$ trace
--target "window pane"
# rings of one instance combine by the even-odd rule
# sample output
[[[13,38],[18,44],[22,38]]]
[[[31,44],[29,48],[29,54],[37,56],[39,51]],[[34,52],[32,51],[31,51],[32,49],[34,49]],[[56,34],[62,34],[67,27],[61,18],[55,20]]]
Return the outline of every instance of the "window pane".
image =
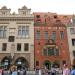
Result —
[[[43,53],[46,57],[47,55],[47,50],[45,49],[44,48]]]
[[[21,43],[18,43],[17,46],[17,51],[21,51]]]
[[[72,45],[75,46],[75,39],[72,39]]]
[[[59,49],[54,49],[55,51],[55,55],[59,55]]]
[[[36,61],[36,66],[39,66],[39,61]]]
[[[2,46],[2,51],[6,51],[7,47],[7,43],[3,43]]]
[[[26,43],[24,45],[24,51],[28,51],[29,49],[29,45],[30,44]]]
[[[60,39],[64,39],[64,32],[62,31],[60,31]]]
[[[75,50],[73,50],[73,55],[75,58]]]
[[[37,31],[36,34],[36,39],[40,39],[40,31]]]
[[[0,36],[1,38],[5,38],[6,37],[7,27],[5,26],[0,26]]]
[[[54,30],[52,33],[52,39],[55,40],[56,38],[56,32]]]
[[[54,55],[54,49],[52,48],[48,48],[48,53],[49,57],[50,55]]]
[[[21,30],[18,30],[18,35],[22,35],[21,32]]]
[[[8,31],[4,30],[3,37],[6,37],[6,32]]]
[[[10,42],[14,42],[15,38],[14,36],[9,36],[8,42],[9,41]]]
[[[3,35],[3,30],[0,30],[0,36],[2,39]]]
[[[29,26],[19,26],[18,31],[18,35],[22,37],[28,38],[29,36]]]
[[[48,39],[48,31],[45,31],[44,34],[44,38],[47,39]]]
[[[71,34],[75,34],[75,28],[70,28],[70,32]]]

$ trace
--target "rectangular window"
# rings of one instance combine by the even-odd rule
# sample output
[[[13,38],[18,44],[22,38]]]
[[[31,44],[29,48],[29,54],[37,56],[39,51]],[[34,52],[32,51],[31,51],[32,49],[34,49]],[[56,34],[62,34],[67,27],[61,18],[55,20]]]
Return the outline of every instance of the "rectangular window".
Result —
[[[72,39],[72,45],[75,46],[75,39]]]
[[[36,39],[40,39],[40,31],[36,31]]]
[[[48,56],[48,52],[45,48],[43,51],[43,55]]]
[[[22,37],[29,38],[29,26],[19,26],[18,29],[18,36]]]
[[[59,49],[54,49],[54,55],[60,56],[59,55]]]
[[[48,48],[48,56],[54,55],[54,49],[52,48]]]
[[[36,66],[39,66],[39,61],[36,61]]]
[[[17,51],[21,51],[21,43],[17,43]]]
[[[55,40],[56,40],[56,31],[53,31],[52,34],[52,39]]]
[[[40,18],[40,15],[36,15],[36,18]]]
[[[8,42],[9,41],[10,42],[14,42],[15,38],[14,36],[9,36]]]
[[[63,65],[66,64],[66,60],[63,60],[62,63]]]
[[[28,51],[29,49],[29,45],[30,44],[26,43],[24,45],[24,51]]]
[[[48,31],[44,31],[44,38],[47,39],[48,39]]]
[[[6,38],[7,26],[0,26],[0,38]]]
[[[60,31],[60,39],[64,39],[64,32],[62,31]]]
[[[75,34],[75,28],[70,28],[70,32],[71,34]]]
[[[75,58],[75,50],[73,50],[73,55]]]
[[[6,51],[7,47],[7,43],[3,43],[2,46],[2,51]]]

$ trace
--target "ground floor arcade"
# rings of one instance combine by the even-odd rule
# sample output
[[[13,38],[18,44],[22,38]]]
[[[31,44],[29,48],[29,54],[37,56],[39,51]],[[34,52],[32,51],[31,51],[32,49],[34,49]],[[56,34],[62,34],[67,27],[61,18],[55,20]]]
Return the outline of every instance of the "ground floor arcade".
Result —
[[[17,53],[13,55],[15,56],[12,58],[9,53],[4,53],[6,54],[2,53],[4,54],[0,54],[0,66],[6,69],[8,69],[13,65],[14,65],[18,68],[17,69],[27,68],[25,69],[33,70],[34,68],[34,57],[32,57],[30,53],[24,54],[26,53],[19,54],[21,53]]]

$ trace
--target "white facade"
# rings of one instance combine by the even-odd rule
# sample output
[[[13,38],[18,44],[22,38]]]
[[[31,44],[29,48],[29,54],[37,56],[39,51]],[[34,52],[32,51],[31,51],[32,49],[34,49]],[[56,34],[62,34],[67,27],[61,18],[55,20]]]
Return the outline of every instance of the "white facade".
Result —
[[[30,9],[29,9],[25,6],[21,8],[23,9],[18,9],[18,14],[15,13],[11,14],[10,11],[12,9],[7,9],[5,6],[1,8],[0,11],[0,57],[1,55],[0,59],[1,57],[0,62],[1,62],[4,57],[7,56],[11,56],[14,61],[16,61],[16,59],[20,57],[24,57],[27,61],[29,63],[29,67],[27,68],[32,69],[34,69],[34,16],[30,13]],[[3,44],[4,43],[8,44],[7,45],[7,46],[6,50],[2,50]],[[28,48],[28,49],[26,52],[24,49],[24,44],[27,44]],[[18,47],[21,43],[21,50],[18,51],[17,48],[17,44],[19,44]],[[14,41],[10,40],[9,39],[10,36],[13,40],[14,38]]]
[[[68,38],[69,50],[70,56],[71,66],[73,64],[73,60],[75,57],[74,58],[75,48],[75,24],[71,23],[68,25],[67,26],[67,32]]]

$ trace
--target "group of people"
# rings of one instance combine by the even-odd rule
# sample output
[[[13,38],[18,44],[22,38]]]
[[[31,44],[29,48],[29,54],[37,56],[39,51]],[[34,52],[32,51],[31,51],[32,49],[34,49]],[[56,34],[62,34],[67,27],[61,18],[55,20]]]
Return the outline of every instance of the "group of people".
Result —
[[[75,65],[72,65],[72,69],[69,69],[67,64],[64,64],[63,71],[63,75],[75,75]]]
[[[25,68],[21,69],[16,69],[14,66],[14,69],[13,67],[11,71],[11,69],[9,70],[0,68],[0,75],[26,75],[26,71]]]

